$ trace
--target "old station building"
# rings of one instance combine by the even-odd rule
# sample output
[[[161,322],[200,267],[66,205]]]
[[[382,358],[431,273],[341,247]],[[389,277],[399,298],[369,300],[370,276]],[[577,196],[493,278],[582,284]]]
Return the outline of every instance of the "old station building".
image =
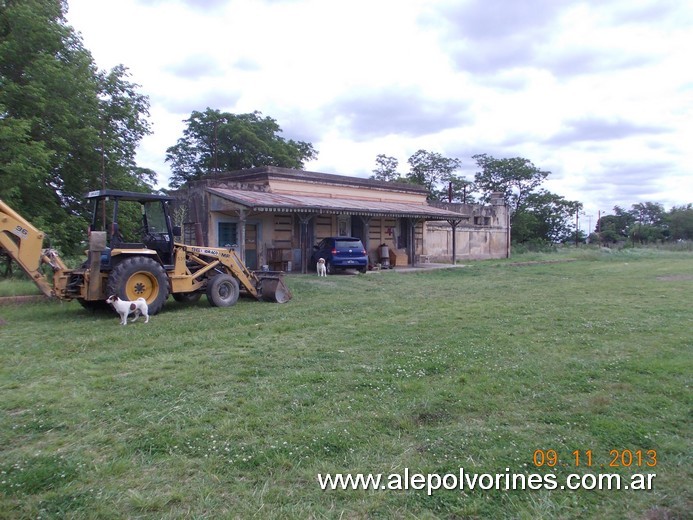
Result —
[[[174,194],[177,200],[175,219],[183,226],[185,243],[234,248],[250,269],[258,269],[265,265],[274,270],[307,272],[313,247],[323,238],[330,236],[353,236],[361,239],[374,266],[379,262],[380,248],[384,245],[388,247],[393,266],[414,265],[424,262],[452,262],[468,259],[500,258],[508,256],[510,242],[507,207],[500,196],[492,197],[490,205],[442,203],[428,203],[426,189],[412,184],[385,182],[354,177],[274,167],[261,167],[252,169],[216,174],[189,183]]]

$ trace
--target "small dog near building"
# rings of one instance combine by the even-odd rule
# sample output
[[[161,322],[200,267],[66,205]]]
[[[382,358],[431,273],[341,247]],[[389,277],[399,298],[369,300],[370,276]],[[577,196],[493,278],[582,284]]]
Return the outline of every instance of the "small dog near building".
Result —
[[[316,267],[318,276],[325,276],[327,275],[326,268],[326,264],[324,259],[323,258],[319,258]]]
[[[145,317],[145,323],[148,323],[149,319],[147,301],[143,298],[139,298],[134,301],[127,301],[119,299],[115,294],[107,298],[106,302],[111,305],[120,316],[121,320],[121,325],[126,325],[128,315],[134,313],[134,318],[130,321],[135,322],[141,315]]]

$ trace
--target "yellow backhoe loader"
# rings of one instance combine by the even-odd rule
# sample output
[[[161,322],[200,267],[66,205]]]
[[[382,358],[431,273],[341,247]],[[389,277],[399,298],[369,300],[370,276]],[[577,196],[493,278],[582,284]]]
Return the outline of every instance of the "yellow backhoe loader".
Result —
[[[37,285],[45,295],[63,300],[78,300],[86,309],[104,306],[107,297],[114,294],[125,301],[143,297],[148,302],[150,315],[159,313],[170,293],[176,301],[195,302],[205,293],[212,306],[226,307],[235,304],[241,292],[258,299],[282,303],[289,301],[292,296],[284,281],[282,272],[259,272],[249,270],[233,249],[193,246],[175,242],[174,238],[181,235],[180,228],[173,225],[169,210],[170,196],[110,190],[103,190],[87,193],[87,199],[93,202],[93,218],[89,230],[87,259],[80,268],[68,269],[56,251],[43,246],[44,235],[0,199],[0,251],[9,255]],[[121,219],[126,224],[133,221],[133,205],[140,225],[138,229],[121,229],[118,217],[129,211],[130,219]],[[52,283],[44,272],[44,265],[49,265],[53,272]]]

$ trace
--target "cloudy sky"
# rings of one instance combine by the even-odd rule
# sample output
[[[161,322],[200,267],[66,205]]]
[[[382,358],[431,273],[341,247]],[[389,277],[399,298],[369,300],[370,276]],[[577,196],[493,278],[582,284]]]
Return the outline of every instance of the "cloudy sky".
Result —
[[[153,135],[145,139],[138,153],[138,163],[158,172],[161,187],[167,187],[170,169],[164,161],[166,149],[176,143],[192,110],[211,108],[236,113],[258,111],[277,120],[285,138],[311,142],[320,155],[305,166],[308,170],[364,177],[371,175],[378,153],[398,158],[402,174],[408,171],[407,159],[420,148],[462,160],[461,174],[471,180],[477,168],[471,156],[482,152],[497,157],[525,157],[550,174],[546,189],[582,203],[595,224],[597,212],[645,201],[661,202],[665,207],[693,202],[693,4],[684,0],[85,0],[69,0],[68,22],[79,32],[101,70],[122,64],[129,68],[132,80],[150,98]]]

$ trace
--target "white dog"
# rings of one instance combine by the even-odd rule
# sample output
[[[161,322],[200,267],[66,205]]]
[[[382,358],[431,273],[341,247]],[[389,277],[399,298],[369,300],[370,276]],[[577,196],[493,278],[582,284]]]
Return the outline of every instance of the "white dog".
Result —
[[[324,259],[320,258],[317,262],[316,267],[318,276],[325,276],[327,275],[326,270],[326,264]]]
[[[107,303],[112,305],[121,318],[121,325],[127,325],[127,318],[129,314],[134,313],[134,318],[130,321],[134,322],[139,318],[140,314],[145,317],[145,323],[148,323],[149,319],[147,301],[143,298],[139,298],[134,301],[126,301],[119,299],[115,294],[106,299]]]

